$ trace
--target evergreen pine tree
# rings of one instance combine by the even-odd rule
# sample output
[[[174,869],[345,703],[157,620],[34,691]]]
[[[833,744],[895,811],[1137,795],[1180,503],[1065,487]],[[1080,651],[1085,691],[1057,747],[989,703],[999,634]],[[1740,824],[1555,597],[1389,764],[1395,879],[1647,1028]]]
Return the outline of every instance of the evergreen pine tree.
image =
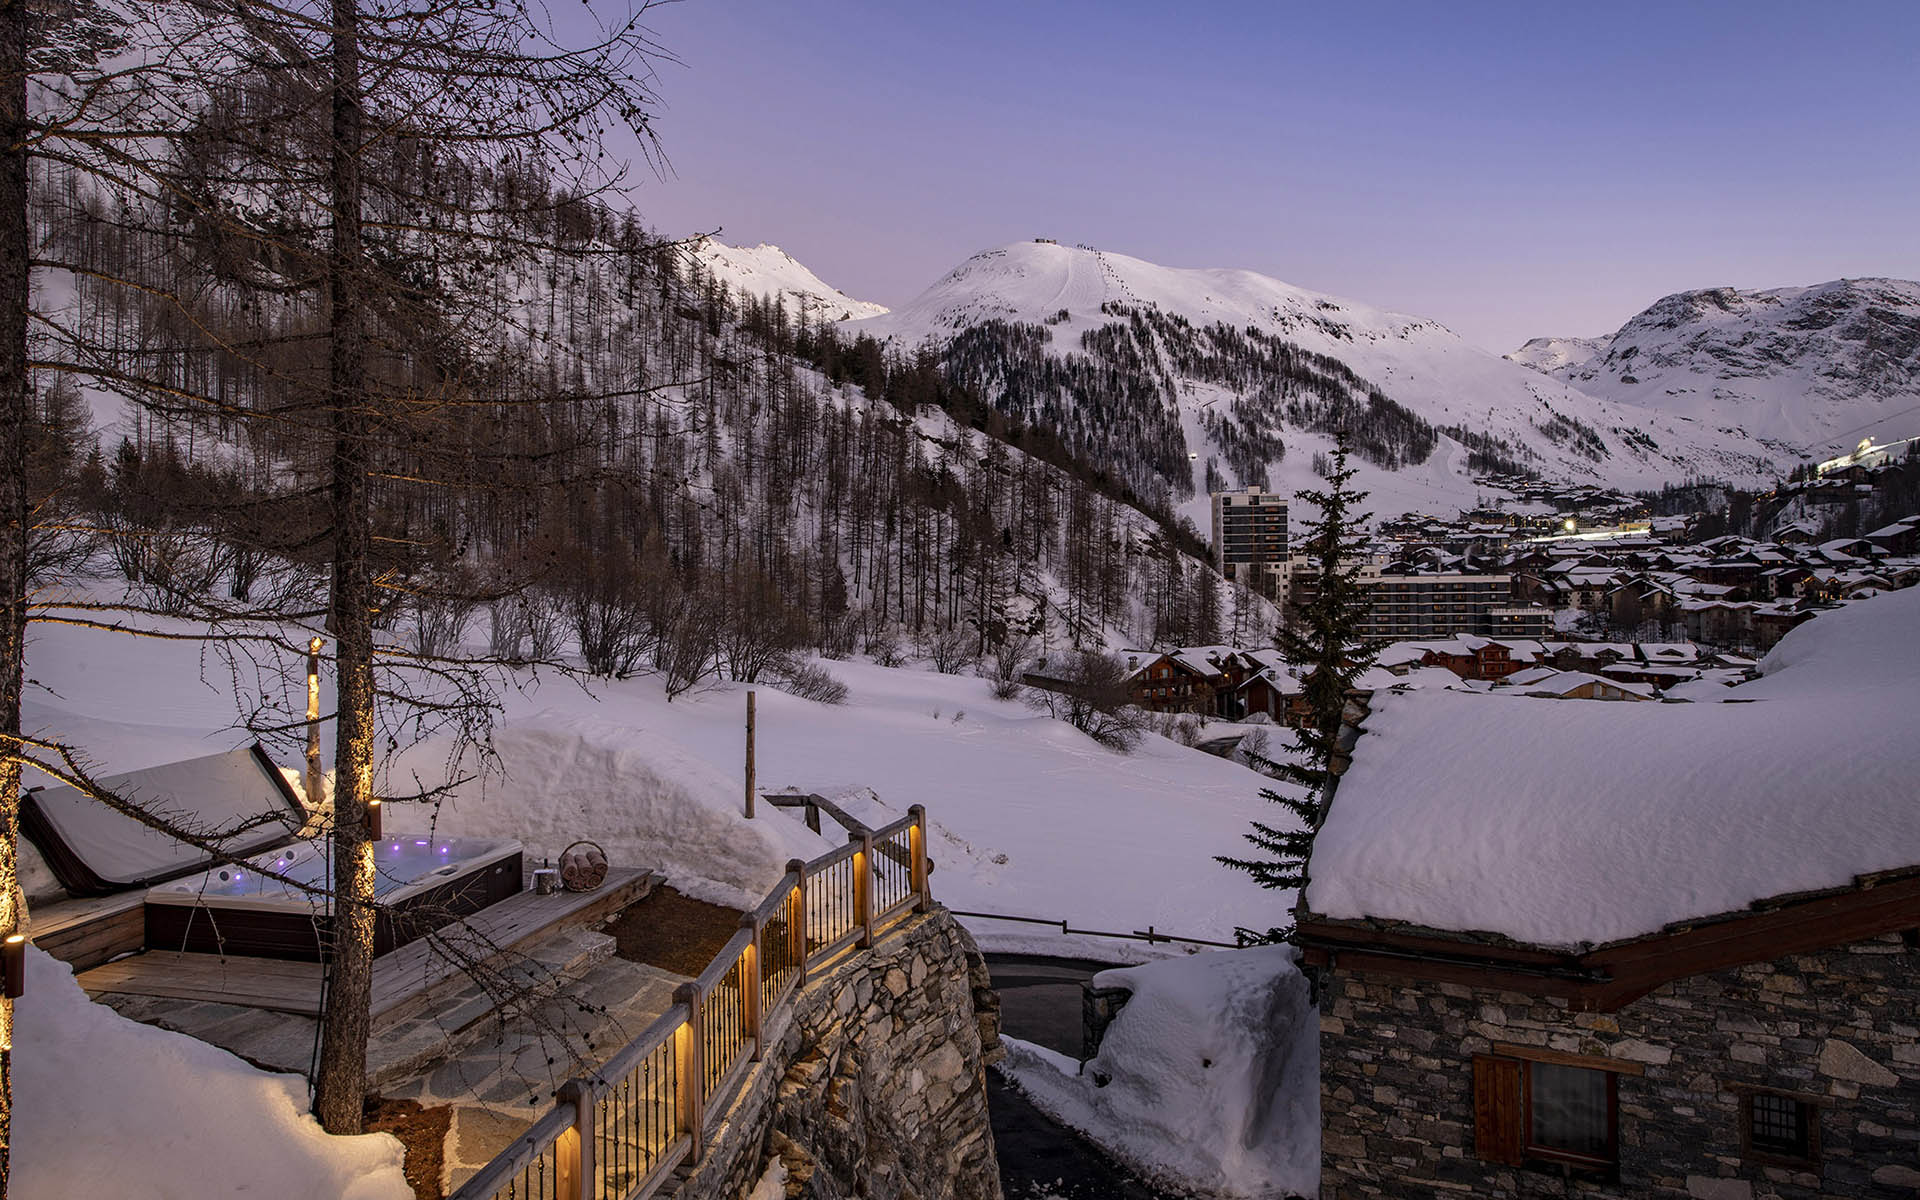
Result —
[[[1371,515],[1354,511],[1369,495],[1350,488],[1356,471],[1349,466],[1345,434],[1341,434],[1331,459],[1324,489],[1300,492],[1297,498],[1320,510],[1318,518],[1303,523],[1302,550],[1311,562],[1315,580],[1307,600],[1289,606],[1288,618],[1276,634],[1276,643],[1287,661],[1305,672],[1302,687],[1310,715],[1296,733],[1299,756],[1293,761],[1275,762],[1254,756],[1252,765],[1306,789],[1305,796],[1287,795],[1273,789],[1261,789],[1261,798],[1283,806],[1299,825],[1286,829],[1256,821],[1246,839],[1266,856],[1247,859],[1219,857],[1219,863],[1250,873],[1265,888],[1303,889],[1314,837],[1321,822],[1348,691],[1378,653],[1362,641],[1358,630],[1367,611],[1366,585],[1358,578],[1364,542],[1359,532]],[[1278,942],[1292,939],[1292,922],[1260,932],[1243,928],[1236,931],[1244,942]]]

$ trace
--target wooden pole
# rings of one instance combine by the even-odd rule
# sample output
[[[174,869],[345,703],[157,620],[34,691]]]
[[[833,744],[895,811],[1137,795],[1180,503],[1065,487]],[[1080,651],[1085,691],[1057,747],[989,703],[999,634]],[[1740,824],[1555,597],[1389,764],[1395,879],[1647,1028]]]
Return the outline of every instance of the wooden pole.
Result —
[[[744,802],[746,819],[755,818],[755,693],[749,689],[746,698],[747,709],[746,722],[745,776],[745,793]]]
[[[556,1144],[556,1200],[592,1200],[596,1196],[593,1121],[596,1100],[591,1088],[580,1079],[570,1079],[555,1094],[560,1104],[572,1106],[574,1119],[571,1127],[562,1133]]]
[[[927,823],[924,806],[916,804],[908,810],[914,821],[909,828],[910,850],[910,876],[913,890],[916,895],[915,911],[924,913],[931,908],[931,900],[928,879],[926,844]]]
[[[704,1113],[702,1018],[699,988],[691,981],[679,986],[675,994],[675,1004],[687,1006],[688,1020],[675,1035],[679,1038],[676,1078],[678,1093],[676,1099],[681,1128],[690,1135],[692,1143],[688,1161],[696,1164],[703,1158],[705,1122]]]
[[[872,947],[874,929],[871,873],[872,868],[873,842],[871,834],[864,832],[850,836],[850,841],[860,846],[854,857],[854,893],[856,925],[861,929],[856,944],[862,948]]]
[[[796,880],[792,896],[792,911],[790,928],[796,936],[795,949],[796,988],[805,984],[807,979],[808,951],[808,918],[806,896],[806,865],[803,860],[797,858],[788,860],[787,870]]]
[[[320,653],[325,643],[321,637],[310,638],[307,666],[307,719],[305,765],[305,787],[309,807],[315,807],[324,802],[324,775],[321,764],[321,748],[319,723],[320,703],[319,675],[320,669]]]
[[[746,1035],[752,1038],[754,1044],[751,1056],[754,1061],[762,1060],[764,1053],[764,1016],[761,1010],[763,995],[763,965],[761,951],[762,927],[753,913],[743,914],[740,926],[751,933],[751,940],[745,951],[740,977],[743,996],[743,1013]]]

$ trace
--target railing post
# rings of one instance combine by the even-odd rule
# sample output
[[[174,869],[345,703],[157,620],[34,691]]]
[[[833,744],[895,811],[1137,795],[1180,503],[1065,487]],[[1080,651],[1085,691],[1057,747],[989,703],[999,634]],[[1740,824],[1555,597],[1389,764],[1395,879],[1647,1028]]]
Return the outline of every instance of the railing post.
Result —
[[[793,910],[789,918],[789,930],[795,937],[795,952],[796,987],[803,986],[807,978],[808,948],[809,944],[807,923],[808,919],[806,900],[806,863],[796,857],[787,861],[787,871],[796,878],[791,900]]]
[[[909,814],[914,819],[909,831],[911,863],[911,883],[916,896],[915,911],[923,913],[929,911],[931,903],[927,866],[927,832],[926,811],[923,805],[915,804],[910,807]]]
[[[555,1096],[559,1104],[573,1106],[574,1124],[556,1143],[556,1158],[558,1170],[557,1200],[598,1200],[595,1177],[595,1149],[593,1120],[595,1097],[590,1085],[579,1079],[570,1079],[561,1086]]]
[[[854,888],[855,918],[862,931],[856,943],[860,948],[872,947],[874,933],[871,878],[873,846],[872,833],[865,831],[850,836],[849,841],[860,846],[854,857]]]
[[[750,942],[746,952],[741,977],[746,1034],[753,1039],[752,1061],[762,1061],[764,1050],[762,1003],[764,995],[763,978],[762,927],[753,913],[742,915],[741,927],[750,932]]]
[[[701,1028],[701,1000],[697,984],[691,982],[679,985],[674,995],[675,1003],[686,1006],[689,1016],[679,1033],[676,1106],[679,1110],[681,1128],[692,1139],[688,1162],[698,1163],[703,1155],[704,1125],[703,1039]]]
[[[580,1140],[578,1129],[570,1126],[560,1133],[553,1145],[555,1165],[554,1192],[555,1200],[584,1200],[582,1189],[583,1183],[579,1152]]]

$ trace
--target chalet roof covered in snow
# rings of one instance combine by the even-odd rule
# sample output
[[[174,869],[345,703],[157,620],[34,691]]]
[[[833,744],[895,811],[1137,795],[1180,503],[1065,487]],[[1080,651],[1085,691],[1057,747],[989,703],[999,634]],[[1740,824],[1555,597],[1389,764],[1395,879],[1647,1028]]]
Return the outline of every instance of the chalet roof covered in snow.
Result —
[[[1379,696],[1316,843],[1305,901],[1314,914],[1335,919],[1375,918],[1449,931],[1490,933],[1545,947],[1572,948],[1636,938],[1683,920],[1732,913],[1765,898],[1851,886],[1860,876],[1920,866],[1920,738],[1913,736],[1913,702],[1920,693],[1920,590],[1906,590],[1851,604],[1797,628],[1763,661],[1761,678],[1725,691],[1726,704],[1567,704],[1507,695],[1468,695],[1439,689]]]

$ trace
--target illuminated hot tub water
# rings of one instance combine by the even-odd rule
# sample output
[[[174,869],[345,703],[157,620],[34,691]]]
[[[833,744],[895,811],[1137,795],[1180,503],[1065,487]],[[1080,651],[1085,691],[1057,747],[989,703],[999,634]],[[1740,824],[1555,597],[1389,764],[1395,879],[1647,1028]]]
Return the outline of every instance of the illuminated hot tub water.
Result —
[[[331,924],[330,900],[263,873],[263,868],[300,884],[325,889],[332,875],[326,842],[297,842],[251,859],[246,867],[223,866],[149,889],[146,896],[147,944],[150,948],[303,959],[319,958]],[[406,835],[388,837],[374,844],[377,898],[383,905],[375,947],[381,953],[420,936],[437,925],[476,911],[522,889],[522,845],[516,840]]]

